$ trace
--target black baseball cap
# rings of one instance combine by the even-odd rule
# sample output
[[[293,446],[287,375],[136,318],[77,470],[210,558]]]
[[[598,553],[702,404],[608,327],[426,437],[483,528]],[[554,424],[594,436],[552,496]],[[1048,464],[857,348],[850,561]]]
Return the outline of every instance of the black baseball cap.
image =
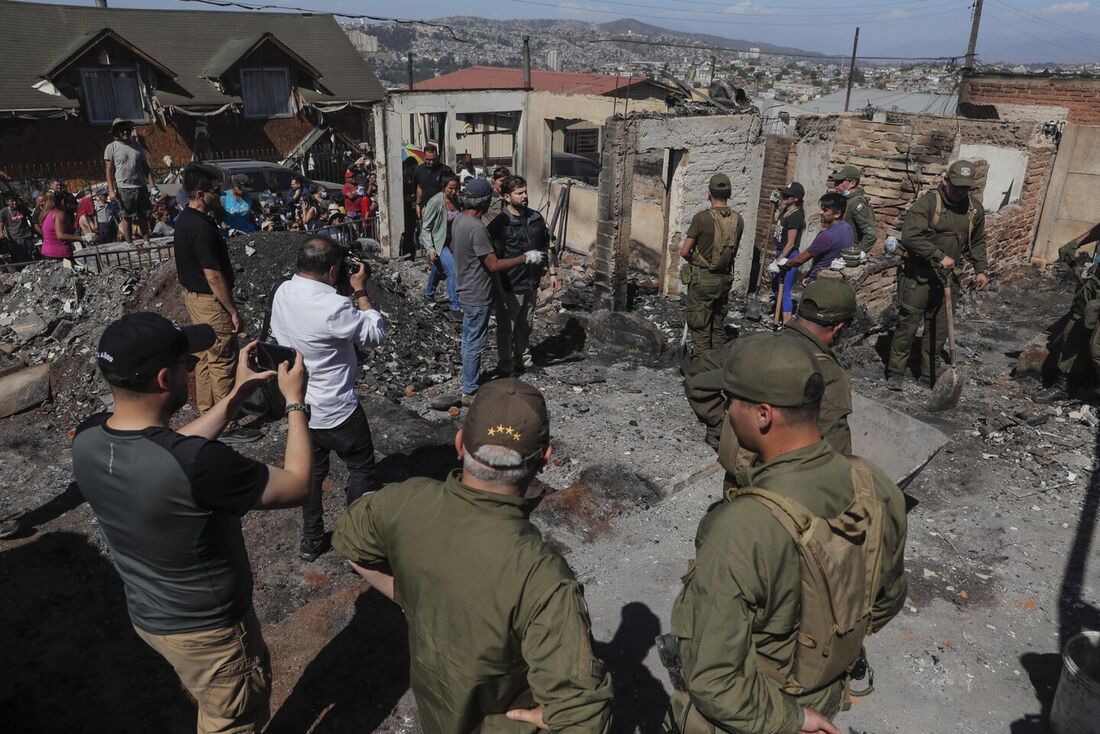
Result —
[[[126,315],[110,324],[102,334],[97,352],[98,366],[109,384],[127,386],[148,381],[162,368],[184,356],[205,351],[214,345],[215,333],[212,327],[206,324],[179,326],[158,314],[150,312],[139,312]]]
[[[780,191],[781,195],[798,198],[800,200],[805,198],[805,190],[802,184],[796,181],[793,181]]]

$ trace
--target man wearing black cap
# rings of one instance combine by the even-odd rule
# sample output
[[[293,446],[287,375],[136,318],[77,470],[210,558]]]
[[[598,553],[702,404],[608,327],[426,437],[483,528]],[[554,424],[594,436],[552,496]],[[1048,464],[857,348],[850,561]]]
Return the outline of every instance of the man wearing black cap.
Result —
[[[257,372],[249,366],[255,342],[241,351],[234,390],[199,418],[176,431],[169,427],[173,415],[188,399],[188,373],[197,361],[195,354],[209,348],[216,336],[207,324],[180,328],[155,313],[132,313],[109,325],[101,338],[97,355],[99,368],[113,390],[114,413],[96,415],[80,425],[72,447],[74,478],[93,510],[124,585],[129,613],[136,633],[174,667],[182,683],[198,703],[198,732],[259,732],[268,718],[271,677],[270,659],[252,604],[252,577],[239,518],[252,509],[272,509],[300,504],[310,488],[311,452],[304,395],[305,377],[300,354],[294,365],[282,364],[276,378],[287,403],[288,429],[283,468],[265,465],[237,454],[215,439],[242,403],[262,382],[276,377],[275,372]]]
[[[921,381],[934,385],[936,359],[947,340],[947,316],[944,306],[945,284],[950,280],[953,299],[958,297],[963,272],[962,258],[970,260],[974,268],[976,289],[983,291],[988,284],[984,206],[971,193],[977,182],[975,165],[970,161],[958,160],[950,165],[939,187],[922,195],[909,209],[904,220],[901,239],[907,253],[898,280],[898,319],[892,342],[888,366],[888,388],[897,391],[903,390],[903,377],[917,332],[923,321],[924,327],[921,348]]]
[[[904,495],[882,471],[865,461],[842,457],[821,437],[816,418],[825,383],[814,356],[793,338],[759,333],[742,339],[724,366],[724,390],[729,400],[728,417],[740,445],[760,455],[761,463],[750,470],[751,485],[709,513],[700,524],[695,541],[696,553],[672,612],[671,631],[678,638],[685,691],[673,695],[673,711],[680,731],[792,732],[840,734],[829,719],[844,708],[848,678],[867,632],[877,632],[899,612],[907,595],[904,562],[906,523]],[[828,563],[822,573],[807,557],[810,542]]]
[[[211,325],[216,336],[213,345],[201,354],[195,370],[195,400],[200,413],[207,411],[231,392],[237,360],[237,336],[241,329],[239,313],[233,297],[234,275],[226,244],[213,217],[221,210],[222,176],[218,169],[201,163],[191,163],[183,170],[183,188],[188,193],[189,201],[177,220],[175,228],[175,253],[177,277],[185,290],[184,302],[193,323]],[[259,430],[241,428],[233,421],[222,438],[224,443],[243,443],[257,440],[261,436]]]
[[[332,544],[374,588],[400,605],[409,623],[410,680],[424,731],[442,734],[472,732],[520,732],[541,729],[598,734],[609,731],[612,684],[603,664],[593,656],[589,621],[581,587],[564,560],[544,542],[527,517],[539,500],[526,498],[527,490],[552,453],[546,404],[538,389],[511,377],[490,382],[480,389],[454,441],[463,468],[450,473],[445,483],[425,478],[412,479],[358,499],[338,521]]]
[[[731,191],[730,179],[722,173],[711,177],[708,186],[708,208],[700,211],[693,217],[680,250],[680,255],[686,262],[681,271],[681,281],[687,286],[686,303],[686,320],[692,336],[692,355],[698,355],[727,343],[724,322],[728,311],[734,261],[744,228],[742,216],[727,206]]]

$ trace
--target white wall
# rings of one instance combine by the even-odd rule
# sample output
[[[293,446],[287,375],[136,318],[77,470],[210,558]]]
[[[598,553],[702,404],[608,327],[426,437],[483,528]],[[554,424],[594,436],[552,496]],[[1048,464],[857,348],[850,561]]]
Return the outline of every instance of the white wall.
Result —
[[[1010,193],[1008,203],[1018,202],[1026,174],[1028,159],[1026,151],[983,144],[961,144],[959,158],[973,161],[977,159],[986,160],[988,167],[983,195],[983,205],[987,212],[991,213],[1001,209],[1006,192]]]

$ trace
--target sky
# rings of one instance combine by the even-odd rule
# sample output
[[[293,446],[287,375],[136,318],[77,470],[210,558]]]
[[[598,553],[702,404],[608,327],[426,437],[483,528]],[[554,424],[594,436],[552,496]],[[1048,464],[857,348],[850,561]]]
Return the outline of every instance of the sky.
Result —
[[[970,30],[972,0],[834,0],[595,0],[385,0],[241,0],[251,4],[267,4],[311,10],[418,19],[430,19],[450,15],[473,15],[496,18],[557,18],[603,22],[626,17],[677,30],[704,32],[733,39],[770,43],[830,54],[849,54],[856,25],[860,28],[860,55],[921,56],[961,55],[965,52]],[[979,61],[1100,63],[1100,0],[985,0],[978,42]],[[205,6],[182,0],[107,0],[112,7],[184,8]],[[94,4],[94,0],[65,0],[64,4]]]

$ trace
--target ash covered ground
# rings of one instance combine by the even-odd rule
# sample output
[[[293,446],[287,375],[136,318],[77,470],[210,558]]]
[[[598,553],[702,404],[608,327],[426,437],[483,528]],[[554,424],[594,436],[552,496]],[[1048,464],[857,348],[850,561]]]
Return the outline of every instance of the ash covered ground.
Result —
[[[969,377],[959,409],[931,415],[922,407],[927,389],[910,382],[902,395],[885,391],[880,360],[889,335],[880,321],[860,320],[841,352],[857,392],[941,428],[952,440],[908,486],[910,595],[903,614],[868,644],[878,690],[837,721],[846,731],[873,733],[949,730],[1041,732],[1058,673],[1060,644],[1078,628],[1099,626],[1096,569],[1088,567],[1100,492],[1092,478],[1098,418],[1091,408],[1074,403],[1045,408],[1027,400],[1042,353],[1028,343],[1067,309],[1073,290],[1068,280],[1029,272],[985,294],[967,294],[961,309],[959,358]],[[25,513],[23,534],[0,545],[0,581],[6,589],[0,655],[15,663],[0,705],[24,731],[193,731],[194,713],[170,668],[136,638],[127,620],[122,590],[87,505],[69,489],[71,432],[84,417],[110,407],[109,393],[94,369],[94,347],[105,324],[127,310],[152,309],[186,321],[172,264],[153,270],[79,275],[47,263],[0,279],[0,371],[49,360],[54,375],[51,401],[0,421],[0,516]],[[587,267],[577,258],[562,269],[567,288],[540,300],[534,341],[539,368],[527,376],[547,394],[555,440],[554,462],[539,478],[547,495],[533,517],[584,581],[599,651],[617,679],[616,730],[652,731],[670,689],[650,643],[666,626],[698,521],[720,492],[721,474],[683,395],[673,353],[683,324],[679,299],[659,297],[643,278],[632,315],[598,313]],[[331,552],[312,565],[298,561],[299,512],[252,512],[243,522],[255,576],[255,601],[276,666],[272,732],[337,731],[420,731],[408,685],[404,621],[399,610],[344,572]],[[421,295],[426,268],[422,262],[376,261],[370,294],[387,317],[390,344],[364,357],[360,384],[385,479],[392,481],[419,474],[442,476],[454,465],[453,434],[461,417],[430,408],[438,395],[457,392],[459,332],[442,303],[426,304]],[[237,238],[230,244],[248,333],[257,333],[269,287],[292,268],[298,234]],[[286,427],[277,422],[262,425],[265,438],[241,450],[263,461],[280,461]],[[342,509],[343,467],[337,461],[325,495],[327,528]],[[762,327],[740,317],[744,302],[736,302],[730,329],[748,331]]]

